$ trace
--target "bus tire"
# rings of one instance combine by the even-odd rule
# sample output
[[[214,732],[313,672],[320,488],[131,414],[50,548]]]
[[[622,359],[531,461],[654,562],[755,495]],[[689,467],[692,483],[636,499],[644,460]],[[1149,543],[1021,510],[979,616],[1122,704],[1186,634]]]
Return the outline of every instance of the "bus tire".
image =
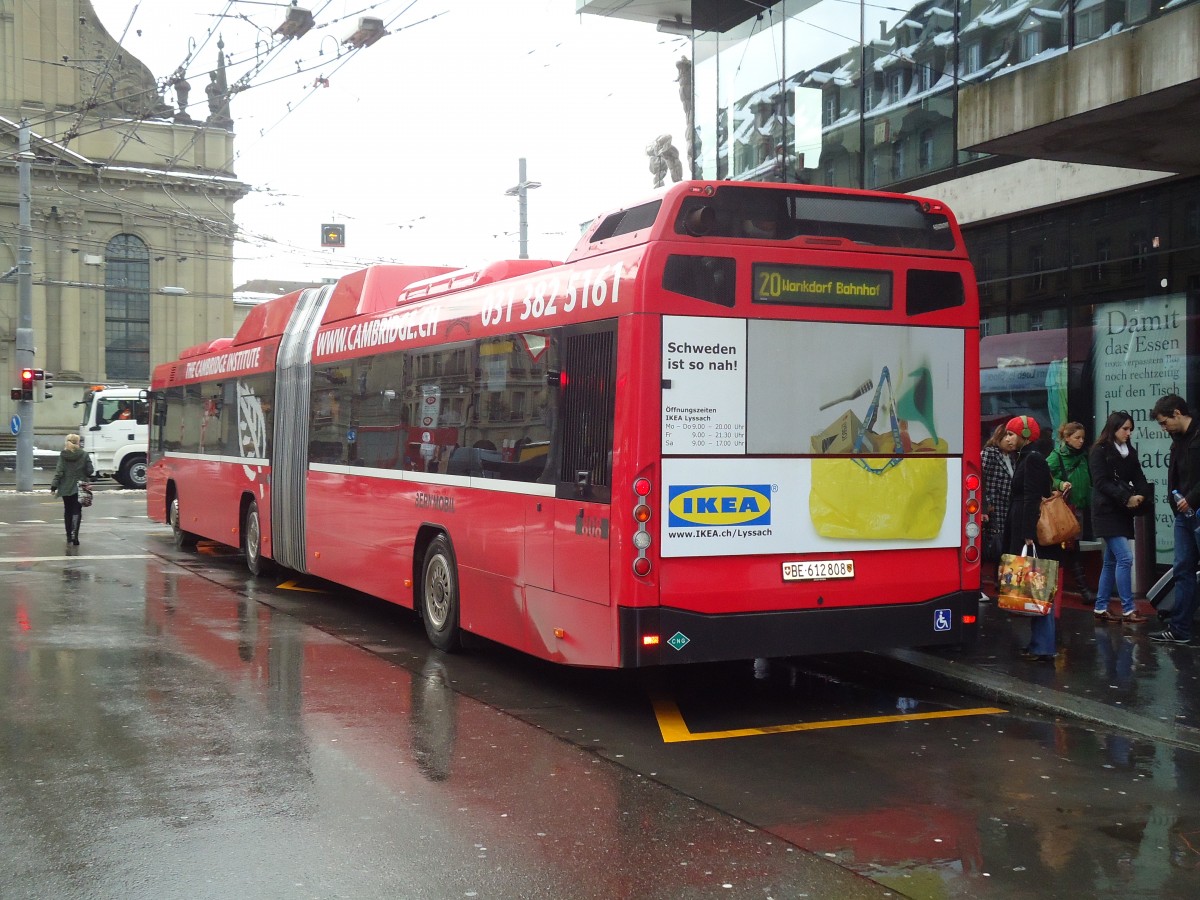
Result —
[[[241,532],[241,543],[247,568],[253,576],[265,576],[270,574],[274,567],[272,561],[262,555],[262,542],[261,523],[259,511],[256,500],[251,499],[246,508],[243,518]]]
[[[132,489],[145,489],[147,484],[147,467],[146,458],[140,455],[136,455],[128,458],[123,462],[117,475],[117,480],[127,488]]]
[[[461,634],[459,624],[460,605],[459,584],[455,556],[451,545],[445,534],[440,534],[431,541],[426,551],[422,568],[420,605],[421,613],[428,638],[435,648],[448,652],[453,652],[461,648]]]
[[[178,495],[171,496],[168,518],[172,529],[174,546],[181,549],[189,549],[194,548],[198,540],[198,536],[182,529],[181,524],[181,510]]]

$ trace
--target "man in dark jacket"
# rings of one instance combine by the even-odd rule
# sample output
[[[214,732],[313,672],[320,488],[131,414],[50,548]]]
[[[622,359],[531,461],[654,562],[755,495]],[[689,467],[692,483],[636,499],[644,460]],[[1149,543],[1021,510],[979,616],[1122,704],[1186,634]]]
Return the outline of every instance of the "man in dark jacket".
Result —
[[[1193,620],[1197,606],[1196,574],[1200,558],[1200,535],[1196,531],[1195,511],[1200,508],[1200,424],[1191,417],[1186,400],[1175,394],[1168,394],[1159,400],[1150,412],[1161,427],[1170,434],[1172,441],[1168,467],[1168,498],[1180,496],[1180,500],[1171,500],[1175,510],[1174,531],[1174,582],[1175,602],[1169,628],[1150,634],[1150,639],[1162,643],[1190,644],[1192,640]]]

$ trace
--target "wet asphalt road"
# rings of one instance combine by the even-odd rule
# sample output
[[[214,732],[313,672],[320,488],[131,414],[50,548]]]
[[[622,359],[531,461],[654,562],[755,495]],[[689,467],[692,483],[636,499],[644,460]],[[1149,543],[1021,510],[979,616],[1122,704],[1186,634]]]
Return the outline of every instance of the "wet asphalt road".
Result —
[[[1195,754],[1023,711],[988,712],[981,700],[911,683],[855,677],[853,658],[634,673],[601,673],[553,667],[488,644],[452,658],[431,651],[412,613],[300,578],[250,579],[235,555],[202,543],[199,554],[174,550],[167,530],[145,520],[141,494],[100,494],[76,550],[63,547],[56,499],[0,493],[0,839],[9,878],[0,897],[830,897],[889,896],[929,897],[1192,897],[1200,895],[1200,766]]]
[[[87,515],[78,549],[63,547],[57,501],[44,495],[0,496],[0,768],[0,844],[4,849],[3,898],[251,897],[255,898],[648,897],[885,897],[883,889],[595,754],[454,691],[445,667],[431,650],[398,666],[387,651],[372,653],[255,601],[252,585],[239,593],[200,575],[204,556],[183,567],[145,550],[171,554],[166,532],[141,519],[141,497],[104,494]],[[245,578],[226,566],[222,578]]]

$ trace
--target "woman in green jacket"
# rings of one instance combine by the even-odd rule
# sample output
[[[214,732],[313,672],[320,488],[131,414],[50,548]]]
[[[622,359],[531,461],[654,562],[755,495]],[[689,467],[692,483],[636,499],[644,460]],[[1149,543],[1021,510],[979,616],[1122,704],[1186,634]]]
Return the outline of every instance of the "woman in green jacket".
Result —
[[[64,519],[68,543],[77,546],[82,514],[82,509],[79,499],[79,485],[93,475],[94,470],[88,453],[82,449],[79,435],[74,433],[67,435],[64,449],[60,453],[50,490],[63,500],[64,508]]]
[[[1058,432],[1059,440],[1055,448],[1046,458],[1057,490],[1062,491],[1075,511],[1083,530],[1081,538],[1090,539],[1092,532],[1090,511],[1092,483],[1088,461],[1088,453],[1084,447],[1086,434],[1084,426],[1078,422],[1068,422],[1060,427]],[[1063,568],[1069,568],[1081,598],[1088,603],[1094,602],[1094,594],[1088,587],[1077,542],[1073,542],[1073,546],[1065,549],[1063,556]]]

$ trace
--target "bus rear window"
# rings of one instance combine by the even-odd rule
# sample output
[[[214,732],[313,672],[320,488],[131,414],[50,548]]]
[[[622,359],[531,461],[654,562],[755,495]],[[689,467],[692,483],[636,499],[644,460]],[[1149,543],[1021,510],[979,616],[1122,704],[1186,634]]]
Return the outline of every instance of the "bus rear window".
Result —
[[[615,213],[606,218],[591,236],[591,241],[596,242],[608,239],[615,236],[634,232],[652,226],[661,206],[661,199],[655,201]]]
[[[965,292],[962,274],[956,272],[923,270],[909,270],[906,281],[906,314],[913,315],[932,312],[937,310],[963,306],[965,302]]]
[[[956,250],[955,235],[948,218],[943,214],[925,211],[919,201],[895,197],[867,197],[821,193],[799,194],[793,190],[730,185],[718,188],[712,196],[686,198],[681,205],[674,229],[676,233],[696,237],[719,237],[777,241],[787,241],[800,237],[820,237],[842,239],[859,245],[945,251]]]

